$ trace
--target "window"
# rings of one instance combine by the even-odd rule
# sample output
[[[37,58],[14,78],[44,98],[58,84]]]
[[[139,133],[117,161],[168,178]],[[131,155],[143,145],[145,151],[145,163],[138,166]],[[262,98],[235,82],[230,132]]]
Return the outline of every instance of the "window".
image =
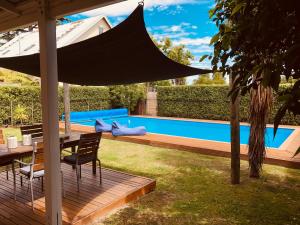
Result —
[[[102,34],[104,31],[103,27],[99,26],[98,30],[99,28],[99,34]]]

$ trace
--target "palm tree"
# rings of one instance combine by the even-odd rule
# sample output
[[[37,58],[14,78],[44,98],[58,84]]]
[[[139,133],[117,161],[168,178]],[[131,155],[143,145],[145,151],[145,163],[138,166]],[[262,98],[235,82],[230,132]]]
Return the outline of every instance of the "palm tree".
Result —
[[[257,81],[255,86],[251,89],[250,94],[250,114],[249,121],[251,126],[250,130],[249,145],[249,152],[248,152],[250,171],[250,177],[255,178],[259,178],[262,166],[266,151],[265,150],[265,135],[266,125],[268,120],[268,116],[272,105],[273,99],[273,95],[272,88],[263,86],[260,81]]]

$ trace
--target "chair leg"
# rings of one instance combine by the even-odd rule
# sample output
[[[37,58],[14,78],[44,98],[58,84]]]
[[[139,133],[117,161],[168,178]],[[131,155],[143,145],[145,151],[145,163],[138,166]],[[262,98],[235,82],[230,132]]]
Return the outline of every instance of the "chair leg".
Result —
[[[79,178],[80,180],[79,168],[78,167],[80,166],[76,165],[76,169],[75,167],[76,171],[77,185],[77,190],[79,193]]]
[[[13,178],[14,190],[14,200],[16,200],[16,172],[15,174],[14,162],[12,165]]]
[[[30,188],[30,181],[28,179],[27,188],[27,194],[29,192]]]
[[[6,168],[6,179],[9,180],[9,170],[8,172],[9,169],[7,165]]]
[[[34,212],[34,201],[33,188],[33,182],[34,181],[30,180],[30,184],[31,194],[31,201],[32,209]]]
[[[97,160],[99,164],[99,170],[100,182],[100,186],[102,183],[102,172],[101,165],[101,161],[99,159]]]
[[[80,180],[81,178],[81,165],[79,166],[80,172]]]
[[[61,179],[62,185],[61,183],[62,187],[62,193],[63,197],[65,197],[65,193],[64,184],[64,178],[63,171],[61,171]]]
[[[44,180],[42,176],[41,178],[41,187],[42,193],[44,190]]]
[[[23,179],[21,175],[20,178],[21,188],[23,185]]]

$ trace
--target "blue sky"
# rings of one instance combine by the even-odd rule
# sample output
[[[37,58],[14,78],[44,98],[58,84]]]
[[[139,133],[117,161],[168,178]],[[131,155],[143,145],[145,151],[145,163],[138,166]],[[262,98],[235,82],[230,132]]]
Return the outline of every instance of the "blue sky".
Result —
[[[145,0],[145,20],[148,32],[157,39],[160,40],[166,37],[170,37],[175,45],[183,44],[195,55],[195,59],[192,64],[192,66],[206,68],[210,68],[210,63],[207,61],[199,64],[199,58],[203,55],[211,52],[212,50],[211,46],[209,46],[210,38],[217,32],[215,25],[209,20],[208,12],[213,6],[215,0]],[[134,9],[140,0],[129,0],[115,5],[100,8],[77,15],[71,16],[71,18],[76,19],[102,15],[107,16],[108,18],[114,26],[124,20]],[[193,77],[188,79],[190,81],[195,78]]]

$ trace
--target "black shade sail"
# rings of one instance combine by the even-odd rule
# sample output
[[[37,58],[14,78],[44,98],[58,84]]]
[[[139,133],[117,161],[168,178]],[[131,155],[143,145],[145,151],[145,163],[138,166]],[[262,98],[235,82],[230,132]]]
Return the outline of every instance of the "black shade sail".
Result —
[[[58,59],[58,78],[60,82],[82,85],[109,85],[126,84],[170,79],[207,73],[211,70],[204,70],[183,65],[175,62],[168,58],[155,46],[148,33],[145,26],[143,10],[143,6],[139,5],[131,15],[124,21],[112,29],[98,36],[84,41],[57,49]],[[0,58],[0,67],[5,68],[35,76],[40,76],[40,70],[39,53],[31,55],[5,58]]]

